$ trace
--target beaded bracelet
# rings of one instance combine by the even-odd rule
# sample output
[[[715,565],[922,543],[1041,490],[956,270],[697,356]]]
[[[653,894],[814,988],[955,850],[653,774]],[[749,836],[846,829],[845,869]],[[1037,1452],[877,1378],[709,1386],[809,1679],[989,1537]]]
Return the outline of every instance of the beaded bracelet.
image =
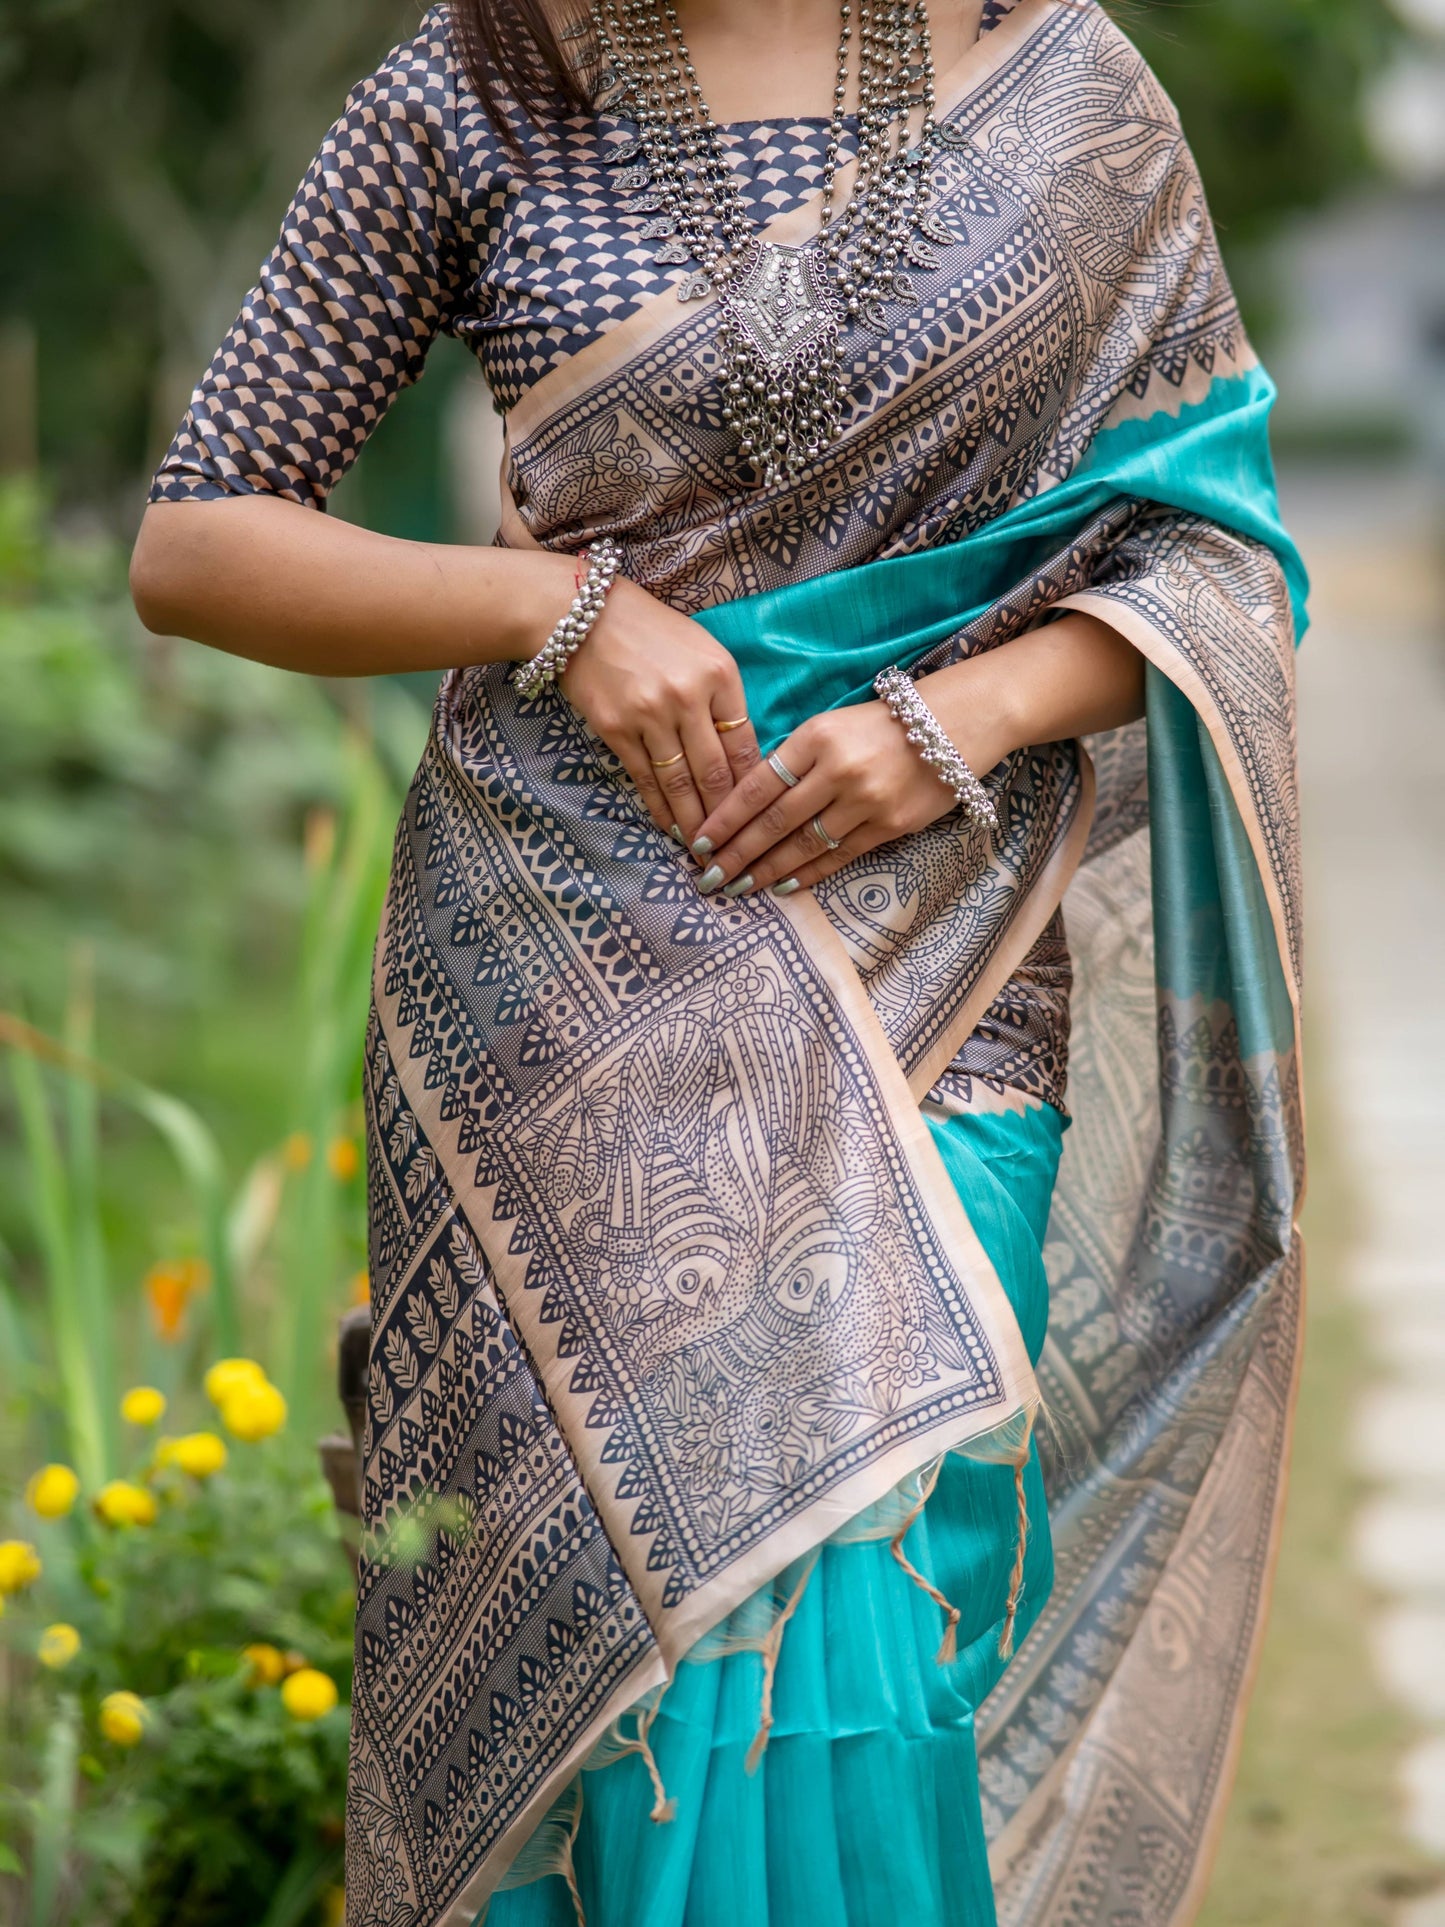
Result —
[[[896,664],[875,677],[873,688],[905,732],[907,741],[917,749],[921,758],[953,793],[956,805],[965,809],[969,822],[983,825],[996,835],[999,828],[996,807],[984,787],[948,737],[935,715],[920,695],[911,677]]]
[[[557,680],[594,626],[622,564],[621,548],[612,536],[603,536],[587,552],[587,572],[568,610],[535,656],[517,666],[511,679],[522,698],[533,698],[546,684]]]

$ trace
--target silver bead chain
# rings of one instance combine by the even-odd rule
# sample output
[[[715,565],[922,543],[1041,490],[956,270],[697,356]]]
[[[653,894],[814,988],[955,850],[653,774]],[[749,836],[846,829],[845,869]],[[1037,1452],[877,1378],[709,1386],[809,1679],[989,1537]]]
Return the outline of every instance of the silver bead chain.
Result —
[[[861,321],[881,332],[887,325],[885,303],[915,297],[904,263],[926,270],[939,265],[920,238],[943,238],[929,211],[929,159],[936,129],[935,73],[926,0],[842,0],[833,102],[823,168],[819,240],[815,249],[786,249],[761,242],[700,86],[673,0],[592,0],[589,16],[563,36],[593,38],[599,112],[628,114],[636,123],[637,138],[612,146],[613,157],[626,165],[624,211],[645,217],[642,238],[660,242],[655,258],[660,264],[692,265],[677,287],[680,299],[718,294],[724,423],[738,438],[739,453],[764,485],[793,478],[839,434],[848,397],[839,340],[843,326]],[[847,201],[834,212],[855,38],[858,86],[856,167]],[[917,139],[911,135],[912,116],[922,109]]]
[[[971,823],[984,826],[996,835],[999,828],[998,812],[986,789],[949,738],[929,706],[919,694],[912,678],[896,664],[875,677],[874,691],[887,706],[924,763],[954,795],[955,804],[964,809]]]
[[[603,536],[590,546],[586,575],[569,607],[537,654],[516,667],[511,680],[522,698],[535,697],[545,685],[558,679],[599,618],[622,561],[622,549],[612,536]]]

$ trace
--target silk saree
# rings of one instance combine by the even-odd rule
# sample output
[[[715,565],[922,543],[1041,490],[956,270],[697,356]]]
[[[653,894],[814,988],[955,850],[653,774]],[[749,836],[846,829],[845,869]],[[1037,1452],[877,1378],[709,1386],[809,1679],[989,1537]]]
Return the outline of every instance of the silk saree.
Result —
[[[373,1310],[346,1872],[351,1927],[464,1927],[558,1919],[555,1868],[591,1892],[597,1926],[713,1927],[706,1896],[795,1927],[827,1918],[1163,1927],[1192,1918],[1225,1802],[1275,1554],[1300,1332],[1299,910],[1292,670],[1305,584],[1276,510],[1265,425],[1273,392],[1244,335],[1175,114],[1129,40],[1091,0],[1017,0],[940,81],[934,210],[953,240],[909,272],[882,330],[847,334],[851,405],[841,438],[795,482],[750,489],[720,419],[714,314],[648,265],[607,181],[626,118],[582,115],[529,131],[531,171],[509,171],[458,66],[444,7],[354,95],[307,178],[260,284],[200,389],[155,491],[175,500],[258,487],[317,504],[443,328],[476,347],[507,419],[502,542],[573,550],[612,532],[634,579],[705,624],[737,657],[765,747],[811,711],[861,698],[890,661],[926,672],[1076,608],[1108,621],[1147,659],[1147,719],[1099,740],[1027,748],[990,773],[1001,829],[990,839],[948,816],[793,899],[700,899],[689,857],[654,830],[618,766],[556,692],[519,700],[502,665],[449,673],[398,833],[365,1051]],[[886,1820],[898,1851],[881,1889],[842,1864],[900,1733],[931,1774]],[[880,1763],[842,1798],[833,1747],[843,1703]],[[767,238],[800,245],[816,226],[816,193],[786,192]],[[1061,950],[1073,969],[1068,1134],[1062,1133]],[[782,140],[752,155],[765,190]]]

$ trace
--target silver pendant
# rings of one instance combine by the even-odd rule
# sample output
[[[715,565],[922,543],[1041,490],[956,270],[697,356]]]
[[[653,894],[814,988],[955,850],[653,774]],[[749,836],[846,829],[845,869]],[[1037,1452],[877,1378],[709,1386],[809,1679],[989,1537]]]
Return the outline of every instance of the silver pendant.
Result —
[[[941,121],[937,127],[937,137],[944,145],[955,148],[966,145],[970,137],[963,127],[952,121]]]
[[[607,147],[602,157],[608,165],[624,164],[633,161],[643,150],[643,142],[640,136],[634,136],[620,143]]]
[[[738,330],[769,368],[773,370],[837,334],[837,314],[813,256],[803,251],[758,242],[742,262],[725,299]]]
[[[936,271],[940,264],[938,258],[916,241],[909,244],[908,257],[913,266],[924,272]]]
[[[630,191],[644,189],[650,185],[650,169],[645,165],[627,167],[613,177],[613,186],[621,191]]]
[[[692,259],[692,249],[685,241],[679,239],[668,241],[653,254],[654,264],[665,265],[683,265]]]
[[[915,298],[915,293],[912,282],[907,274],[901,270],[895,270],[891,277],[891,284],[894,294],[899,300],[911,303]]]
[[[874,299],[863,303],[862,314],[867,324],[877,332],[886,332],[888,325],[886,312],[881,301]]]
[[[689,301],[701,298],[709,292],[711,285],[709,278],[703,271],[699,270],[682,278],[677,287],[677,297],[679,301]]]
[[[663,197],[654,190],[632,196],[622,201],[621,206],[623,213],[652,213],[658,211],[665,205]]]
[[[676,223],[673,217],[666,215],[660,215],[644,222],[640,231],[641,237],[646,240],[665,239],[673,235],[676,230]]]
[[[915,222],[918,232],[941,247],[953,246],[957,240],[964,237],[957,237],[936,212],[928,211],[919,216]]]

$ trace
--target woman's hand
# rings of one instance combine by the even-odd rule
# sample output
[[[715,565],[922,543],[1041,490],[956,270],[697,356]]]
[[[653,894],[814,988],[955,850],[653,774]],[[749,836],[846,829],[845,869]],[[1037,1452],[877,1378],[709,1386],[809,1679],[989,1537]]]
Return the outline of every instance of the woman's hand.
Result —
[[[767,762],[760,762],[706,820],[691,850],[707,867],[697,886],[706,895],[719,888],[732,896],[772,886],[780,895],[813,885],[871,849],[926,826],[954,807],[953,794],[923,762],[888,708],[879,700],[813,716],[778,747],[777,758],[799,781],[789,788]],[[998,757],[980,743],[978,754],[988,760],[975,764],[967,743],[959,745],[974,768],[989,768]]]
[[[952,793],[925,764],[885,704],[875,701],[814,716],[780,745],[776,755],[798,781],[792,788],[760,761],[709,816],[690,847],[707,866],[697,886],[705,895],[720,888],[732,896],[770,886],[780,894],[811,886],[873,848],[928,825],[953,807]],[[1004,644],[919,679],[918,691],[975,774],[982,778],[1007,755],[1025,745],[1054,742],[1123,725],[1144,712],[1144,660],[1123,636],[1094,615],[1073,610]]]
[[[756,738],[749,722],[740,674],[730,653],[699,624],[673,610],[625,578],[618,578],[595,625],[561,676],[562,692],[596,735],[618,756],[638,789],[657,827],[688,844],[760,758]]]

